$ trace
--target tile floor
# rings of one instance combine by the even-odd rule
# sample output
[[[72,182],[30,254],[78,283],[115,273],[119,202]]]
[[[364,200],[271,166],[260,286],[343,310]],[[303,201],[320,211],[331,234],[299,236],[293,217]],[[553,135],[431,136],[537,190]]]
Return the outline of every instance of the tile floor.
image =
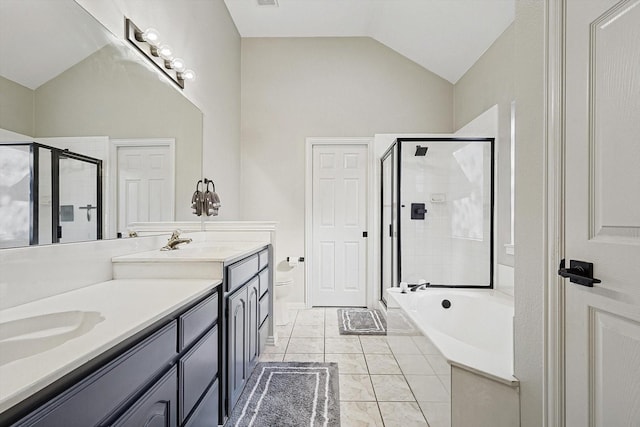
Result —
[[[450,427],[450,374],[446,362],[429,342],[422,337],[351,336],[339,334],[336,308],[315,308],[291,312],[289,325],[277,327],[279,340],[277,346],[267,346],[260,361],[309,361],[338,363],[340,377],[341,427],[397,426],[408,427],[418,426]]]

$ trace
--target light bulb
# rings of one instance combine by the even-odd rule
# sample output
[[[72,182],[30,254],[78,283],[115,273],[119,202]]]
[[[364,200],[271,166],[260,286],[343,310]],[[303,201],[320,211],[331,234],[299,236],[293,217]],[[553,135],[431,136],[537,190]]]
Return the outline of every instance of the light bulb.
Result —
[[[148,28],[142,33],[142,37],[149,45],[154,46],[158,46],[160,39],[160,38],[159,34],[157,30],[153,28]]]
[[[166,60],[171,60],[173,57],[172,49],[168,45],[164,44],[166,45],[162,45],[157,48],[158,55],[162,58]]]
[[[188,80],[192,81],[196,79],[196,74],[193,70],[189,69],[186,69],[185,71],[181,73],[181,78],[184,80]]]
[[[183,72],[185,69],[185,65],[183,60],[179,58],[175,58],[170,61],[170,65],[172,69],[176,70],[178,72]]]

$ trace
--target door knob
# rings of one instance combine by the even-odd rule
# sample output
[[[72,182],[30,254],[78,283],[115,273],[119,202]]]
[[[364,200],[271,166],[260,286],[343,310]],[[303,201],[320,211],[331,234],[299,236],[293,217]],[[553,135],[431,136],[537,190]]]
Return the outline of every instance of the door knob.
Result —
[[[593,263],[573,260],[570,261],[570,268],[565,268],[565,260],[562,259],[559,267],[558,274],[565,278],[569,278],[571,283],[575,283],[583,286],[592,287],[594,283],[601,283],[601,280],[593,277]]]

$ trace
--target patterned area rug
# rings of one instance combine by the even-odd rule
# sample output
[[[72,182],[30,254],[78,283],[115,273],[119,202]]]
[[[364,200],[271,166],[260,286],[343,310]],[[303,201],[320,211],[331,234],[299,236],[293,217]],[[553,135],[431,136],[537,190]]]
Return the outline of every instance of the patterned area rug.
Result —
[[[337,309],[339,325],[339,330],[341,335],[386,335],[386,320],[379,310],[371,309],[352,308],[350,309]]]
[[[340,415],[338,369],[337,363],[287,362],[269,362],[267,363],[258,363],[247,383],[232,413],[225,426],[286,427],[314,426],[331,427],[340,426]]]

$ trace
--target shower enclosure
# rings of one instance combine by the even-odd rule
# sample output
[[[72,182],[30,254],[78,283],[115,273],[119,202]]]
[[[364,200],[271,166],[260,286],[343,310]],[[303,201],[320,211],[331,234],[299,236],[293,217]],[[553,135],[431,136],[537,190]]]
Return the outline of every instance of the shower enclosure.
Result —
[[[494,197],[493,190],[494,138],[398,138],[381,157],[381,299],[386,304],[386,288],[399,286],[400,281],[412,284],[427,283],[431,286],[493,288],[493,213]]]
[[[81,241],[102,239],[102,160],[58,148],[31,142],[18,142],[14,143],[0,143],[0,248],[5,248],[32,245]]]

